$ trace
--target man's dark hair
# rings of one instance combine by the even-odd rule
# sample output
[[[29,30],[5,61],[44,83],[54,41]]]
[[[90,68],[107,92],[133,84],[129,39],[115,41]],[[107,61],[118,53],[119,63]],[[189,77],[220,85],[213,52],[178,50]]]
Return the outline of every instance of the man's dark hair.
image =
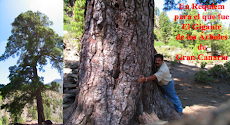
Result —
[[[163,61],[163,55],[159,54],[156,54],[154,57],[154,59],[159,58],[161,58]]]

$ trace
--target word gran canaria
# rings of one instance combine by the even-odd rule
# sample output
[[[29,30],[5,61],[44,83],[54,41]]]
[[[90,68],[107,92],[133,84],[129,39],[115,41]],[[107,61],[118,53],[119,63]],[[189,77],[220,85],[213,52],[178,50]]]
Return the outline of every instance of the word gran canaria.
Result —
[[[223,54],[220,55],[222,56],[205,56],[204,54],[200,54],[199,56],[198,54],[198,60],[228,60],[227,57],[228,56],[223,56]],[[182,54],[178,54],[176,57],[177,60],[195,60],[196,59],[195,56],[183,56]]]

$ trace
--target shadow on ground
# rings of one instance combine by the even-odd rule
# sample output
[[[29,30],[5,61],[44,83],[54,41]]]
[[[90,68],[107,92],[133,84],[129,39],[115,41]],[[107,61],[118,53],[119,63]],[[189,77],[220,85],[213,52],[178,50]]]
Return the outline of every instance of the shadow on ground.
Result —
[[[210,83],[205,84],[194,80],[194,75],[196,72],[201,70],[208,71],[208,69],[202,69],[198,67],[190,65],[181,64],[171,65],[170,61],[165,61],[167,64],[169,68],[172,75],[172,77],[175,82],[175,88],[178,95],[182,103],[184,109],[184,113],[189,115],[192,114],[197,114],[198,112],[202,112],[203,110],[212,109],[216,107],[230,99],[230,86],[229,81],[222,79],[216,79]]]

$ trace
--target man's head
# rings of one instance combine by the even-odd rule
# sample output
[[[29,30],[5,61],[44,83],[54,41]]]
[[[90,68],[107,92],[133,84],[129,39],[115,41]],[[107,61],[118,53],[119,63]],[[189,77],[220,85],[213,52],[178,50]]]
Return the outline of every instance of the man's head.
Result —
[[[157,67],[161,66],[163,62],[163,55],[159,54],[156,54],[154,57],[155,63]]]

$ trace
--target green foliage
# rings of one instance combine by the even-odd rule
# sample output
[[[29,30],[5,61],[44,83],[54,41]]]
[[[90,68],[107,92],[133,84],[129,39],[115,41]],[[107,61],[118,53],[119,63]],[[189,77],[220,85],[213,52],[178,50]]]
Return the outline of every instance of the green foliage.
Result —
[[[31,105],[29,109],[28,107],[28,114],[31,115],[33,120],[36,120],[38,118],[36,106]]]
[[[19,117],[17,121],[16,119],[14,122],[19,123],[24,123],[25,122],[22,117]]]
[[[9,121],[8,117],[5,115],[2,117],[2,124],[4,125],[8,125]]]
[[[170,19],[167,15],[165,11],[164,10],[161,14],[160,12],[159,20],[160,30],[161,36],[161,40],[166,44],[169,39],[170,35],[171,37],[170,31],[171,33],[171,24]]]
[[[84,23],[85,19],[84,21],[85,4],[86,1],[84,0],[79,0],[75,2],[74,12],[72,13],[74,13],[73,20],[75,20],[71,22],[72,27],[72,31],[76,33],[76,38],[79,40],[76,42],[79,42],[83,34],[84,30]]]
[[[71,19],[64,10],[63,15],[64,21],[63,25],[64,23],[64,30],[71,31],[72,29],[71,23]]]
[[[154,42],[154,46],[165,46],[165,43],[161,42]]]
[[[229,40],[218,40],[212,39],[214,40],[208,40],[206,44],[207,45],[212,48],[212,54],[214,55],[218,55],[218,51],[222,51],[223,55],[224,54],[228,52],[226,51],[229,47],[230,43],[229,45]],[[213,19],[209,21],[204,22],[205,25],[219,25],[223,27],[219,30],[212,30],[212,32],[208,32],[206,31],[204,35],[210,34],[214,36],[217,35],[222,34],[220,35],[226,36],[224,35],[228,36],[229,32],[226,27],[223,26],[221,20],[220,20],[216,18],[217,19]],[[218,10],[209,10],[205,12],[202,14],[205,15],[203,14],[207,15],[217,15],[222,12]]]
[[[195,56],[196,61],[198,62],[198,55],[203,54],[206,52],[202,50],[198,50],[198,46],[200,46],[200,44],[196,43],[194,47],[193,48],[191,54],[192,52],[192,56]],[[198,40],[197,42],[199,42]]]
[[[72,8],[70,6],[69,7],[67,3],[64,3],[64,9],[67,13],[71,13],[72,12]]]
[[[171,60],[171,65],[175,66],[174,65],[182,62],[180,61],[182,60],[177,60],[177,59],[174,55],[174,58],[172,62]]]
[[[57,105],[57,104],[55,100],[53,102],[53,109],[55,112]]]
[[[201,62],[201,68],[204,69],[207,64],[207,62]]]
[[[58,103],[61,107],[63,104],[63,99],[60,99]]]
[[[2,119],[0,119],[0,125],[4,125],[2,123]]]
[[[222,53],[226,55],[230,55],[230,24],[229,27],[224,27],[223,32],[220,34],[225,35],[228,37],[228,40],[222,40],[221,43],[217,43],[221,45],[219,45],[220,48],[219,49]]]
[[[162,56],[165,58],[171,58],[171,55],[165,54]]]
[[[65,12],[68,14],[72,14],[72,9],[73,11],[72,7],[74,6],[74,2],[77,0],[64,0],[64,4],[63,2],[64,6],[63,7]]]
[[[31,108],[28,108],[28,115],[31,115],[29,114],[33,115],[32,114],[33,107],[29,107]]]
[[[63,119],[58,119],[58,123],[63,123]]]
[[[52,99],[49,97],[48,96],[45,92],[42,92],[43,101],[43,105],[44,104],[49,107],[50,107],[50,106],[52,103]]]
[[[203,63],[204,63],[212,65],[214,61],[212,60],[201,60],[198,62]]]
[[[197,58],[200,53],[197,47],[200,45],[198,44],[197,44],[193,47],[192,52],[192,56],[195,56],[196,58],[197,61],[199,59]]]
[[[177,35],[181,33],[181,27],[179,23],[177,22],[179,21],[174,21],[173,24],[172,31],[172,35],[174,39],[175,39]]]
[[[161,34],[159,29],[155,28],[154,31],[154,40],[155,40],[159,41],[161,38]]]
[[[67,31],[72,31],[72,27],[71,24],[64,24],[64,28],[63,29]]]
[[[213,75],[212,76],[216,77],[217,78],[229,78],[229,75],[227,71],[224,67],[223,65],[217,65],[217,63],[214,67],[209,70],[209,73]]]
[[[36,106],[33,106],[32,113],[32,119],[36,120],[38,117]]]
[[[168,45],[170,46],[174,46],[179,48],[183,48],[183,44],[182,44],[176,40],[173,40],[169,42]]]
[[[158,53],[162,53],[164,55],[169,55],[168,52],[168,48],[165,46],[155,46],[155,50],[156,49]]]
[[[175,61],[171,61],[171,65],[173,66],[177,64],[177,61],[173,60]]]
[[[190,55],[196,56],[196,60],[198,64],[198,60],[197,56],[200,54],[207,53],[204,51],[198,50],[196,44],[199,44],[206,45],[211,48],[212,52],[213,55],[217,55],[221,50],[221,54],[228,55],[230,54],[230,26],[223,26],[222,22],[216,18],[211,20],[205,21],[201,19],[194,19],[193,17],[198,14],[203,15],[217,15],[222,12],[219,10],[214,10],[210,9],[206,11],[203,13],[199,13],[199,11],[195,9],[183,9],[181,13],[182,16],[186,15],[190,15],[192,19],[186,19],[175,21],[170,22],[167,20],[167,16],[164,12],[160,13],[159,20],[154,22],[154,34],[156,35],[156,39],[165,43],[170,43],[169,46],[176,44],[177,47],[183,48],[181,46],[182,43],[183,47],[186,47],[192,49],[193,49],[192,54],[184,54],[185,56],[187,55],[192,56]],[[200,30],[195,30],[194,31],[193,24],[210,25],[219,25],[222,27],[221,30],[205,30],[203,31],[199,29]],[[203,40],[199,40],[199,39],[202,34],[204,37],[208,36],[209,38],[209,34],[213,35],[213,36],[221,34],[221,36],[227,36],[228,40],[214,40],[216,39],[210,40],[211,39]],[[177,40],[175,39],[178,34],[180,34],[180,36],[184,35],[184,40]],[[188,26],[185,28],[191,28],[186,30],[182,30],[183,23],[184,24],[188,24],[191,26],[186,25]],[[192,36],[196,36],[196,40],[192,39],[187,39],[187,35]],[[174,43],[174,41],[181,43],[181,44],[177,45],[179,43]],[[170,30],[168,29],[173,28]],[[161,27],[156,27],[159,26]],[[166,52],[161,52],[164,53]]]
[[[62,119],[63,119],[63,113],[61,112],[59,112],[59,118]]]
[[[78,41],[76,42],[79,42],[83,33],[84,29],[84,19],[85,3],[87,1],[83,0],[64,0],[64,9],[63,13],[64,23],[64,30],[66,30],[70,33],[71,31],[74,35],[75,40],[77,37]],[[69,36],[65,36],[63,37],[67,37]]]
[[[51,119],[52,118],[51,115],[52,111],[51,113],[51,104],[54,104],[55,103],[55,99],[52,100],[46,93],[42,93],[43,100],[44,114],[46,119]]]
[[[52,114],[50,106],[46,105],[43,105],[44,109],[45,120],[46,119],[51,119],[51,112]]]
[[[183,40],[175,40],[178,41],[185,47],[195,46],[196,42],[197,43],[204,45],[208,45],[211,49],[212,47],[212,53],[213,55],[217,55],[217,51],[221,51],[221,54],[229,55],[230,51],[230,38],[229,40],[230,34],[228,28],[230,27],[224,26],[222,25],[221,20],[215,19],[207,21],[205,21],[201,19],[194,19],[193,17],[200,13],[195,9],[183,9],[181,15],[191,15],[192,18],[190,19],[186,19],[177,21],[173,21],[172,30],[167,32],[168,35],[172,34],[172,38],[175,39],[175,37],[179,34],[184,36],[186,38]],[[202,32],[202,30],[194,30],[193,28],[193,24],[210,25],[220,25],[222,26],[221,30],[214,30],[210,31],[206,30]],[[210,40],[201,40],[198,42],[197,42],[199,39],[201,35],[208,36],[209,34],[214,35],[212,36],[220,34],[223,36],[227,36],[228,38],[228,40],[214,40],[216,39]],[[203,15],[218,15],[218,13],[222,13],[218,10],[208,10],[204,12]],[[182,30],[182,25],[184,24],[188,24],[190,25],[189,30]],[[187,34],[190,36],[196,36],[196,40],[191,40],[193,39],[188,40],[187,38]],[[154,33],[159,37],[159,35],[167,36],[162,32],[162,30],[160,34],[157,34],[157,31],[156,33],[154,28]],[[167,37],[161,37],[161,41],[166,41],[162,39],[167,39]],[[159,24],[163,23],[163,24],[168,22],[166,21],[162,22],[163,20],[159,22]]]
[[[213,81],[213,77],[212,76],[208,76],[208,73],[204,71],[200,70],[201,71],[196,72],[194,76],[195,80],[199,81],[200,82],[207,83]]]
[[[11,118],[13,119],[13,123],[24,123],[25,122],[21,116],[22,115],[17,115],[11,114]]]
[[[53,82],[55,81],[51,82],[51,84],[49,85],[44,85],[44,86],[47,90],[51,90],[54,91],[59,92],[59,88],[61,87],[59,83],[57,82]]]
[[[226,71],[230,73],[230,61],[229,61],[225,63],[224,64],[225,69],[226,67]]]
[[[65,11],[63,11],[64,23],[70,23],[71,18],[67,15]]]
[[[22,94],[19,95],[18,91],[14,91],[16,92],[13,94],[13,101],[10,103],[5,104],[1,106],[2,110],[3,108],[7,108],[10,113],[11,117],[12,118],[17,121],[17,119],[18,121],[22,113],[22,109],[23,109],[26,103],[27,102],[20,101],[23,97],[24,99],[24,94],[20,95]]]
[[[193,49],[187,48],[182,48],[180,54],[187,55],[193,55],[191,54],[192,50]]]

